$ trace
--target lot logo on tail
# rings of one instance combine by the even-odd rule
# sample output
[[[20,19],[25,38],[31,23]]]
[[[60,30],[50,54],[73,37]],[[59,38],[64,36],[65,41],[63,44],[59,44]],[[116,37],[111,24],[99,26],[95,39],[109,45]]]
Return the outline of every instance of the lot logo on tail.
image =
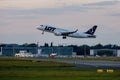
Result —
[[[86,32],[85,33],[93,35],[97,27],[96,25],[94,26]]]

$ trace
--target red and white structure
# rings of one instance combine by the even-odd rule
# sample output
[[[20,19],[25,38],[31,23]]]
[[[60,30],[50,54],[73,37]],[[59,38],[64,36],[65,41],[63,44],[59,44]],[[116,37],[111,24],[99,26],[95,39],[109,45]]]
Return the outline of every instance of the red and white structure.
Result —
[[[20,52],[15,54],[15,57],[33,57],[35,56],[31,53],[26,52],[28,51],[20,51]]]

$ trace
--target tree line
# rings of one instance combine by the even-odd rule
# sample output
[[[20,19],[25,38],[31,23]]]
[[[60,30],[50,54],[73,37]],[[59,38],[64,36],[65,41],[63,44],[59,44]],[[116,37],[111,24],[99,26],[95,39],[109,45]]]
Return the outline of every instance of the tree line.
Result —
[[[57,47],[72,47],[73,48],[73,52],[76,52],[78,56],[79,55],[85,55],[83,54],[89,55],[90,53],[90,49],[120,49],[120,46],[111,44],[105,45],[103,45],[99,43],[100,44],[93,45],[95,46],[83,45],[79,45],[81,46],[75,45],[68,45],[66,46],[60,45]],[[39,44],[34,43],[31,43],[29,44],[26,43],[21,45],[15,44],[0,44],[0,47],[41,47],[37,45]],[[44,46],[42,47],[56,47],[58,46],[54,46],[52,42],[50,45],[48,43],[44,43]]]

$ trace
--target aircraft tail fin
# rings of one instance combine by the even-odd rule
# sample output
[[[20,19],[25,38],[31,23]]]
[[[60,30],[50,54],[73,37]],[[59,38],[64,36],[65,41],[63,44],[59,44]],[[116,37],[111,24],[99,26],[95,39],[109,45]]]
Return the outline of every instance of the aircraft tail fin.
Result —
[[[97,28],[97,25],[95,25],[86,32],[85,33],[93,35],[95,32]]]

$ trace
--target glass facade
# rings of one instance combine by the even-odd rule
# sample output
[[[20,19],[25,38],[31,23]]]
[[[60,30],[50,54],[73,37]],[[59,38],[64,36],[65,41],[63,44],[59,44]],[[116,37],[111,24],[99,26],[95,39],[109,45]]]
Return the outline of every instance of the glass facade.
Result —
[[[25,51],[29,52],[33,54],[37,54],[38,53],[38,49],[41,49],[41,54],[45,54],[50,55],[52,53],[56,53],[58,55],[68,56],[72,55],[73,49],[72,47],[2,47],[2,55],[5,56],[14,56],[15,54],[20,52],[21,51]]]
[[[37,52],[37,47],[3,47],[2,50],[2,55],[5,56],[14,56],[17,52],[18,54],[21,50],[25,51],[33,53],[31,54],[36,54]]]
[[[68,56],[72,55],[73,49],[72,47],[40,47],[41,51],[42,49],[41,54],[45,54],[50,55],[52,53],[56,53],[58,55]]]

